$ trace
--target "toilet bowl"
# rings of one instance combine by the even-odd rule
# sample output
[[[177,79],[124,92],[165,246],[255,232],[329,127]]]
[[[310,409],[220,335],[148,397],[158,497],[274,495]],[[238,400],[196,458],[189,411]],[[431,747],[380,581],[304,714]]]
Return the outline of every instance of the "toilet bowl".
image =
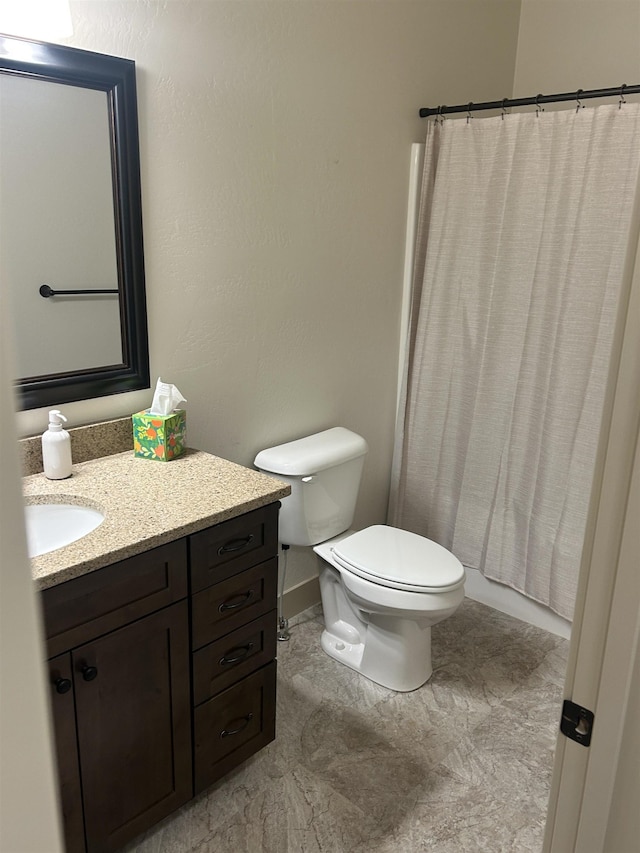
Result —
[[[255,461],[256,467],[289,483],[293,493],[282,501],[278,535],[283,544],[312,546],[322,561],[319,578],[325,626],[320,643],[327,654],[382,686],[401,692],[417,689],[431,677],[431,627],[454,613],[464,598],[464,567],[446,548],[424,537],[386,525],[375,525],[356,532],[351,528],[365,453],[368,448],[363,438],[348,430],[338,427],[259,452]]]
[[[313,549],[325,562],[320,571],[320,584],[325,623],[321,643],[327,654],[385,687],[401,692],[411,691],[423,685],[432,675],[431,650],[431,627],[454,613],[464,599],[464,567],[449,551],[423,537],[391,527],[377,525],[316,545]]]

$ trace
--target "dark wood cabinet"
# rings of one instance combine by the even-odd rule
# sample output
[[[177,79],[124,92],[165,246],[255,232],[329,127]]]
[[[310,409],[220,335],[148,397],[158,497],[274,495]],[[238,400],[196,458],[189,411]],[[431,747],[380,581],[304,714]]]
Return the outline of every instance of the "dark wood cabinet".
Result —
[[[273,608],[276,600],[277,578],[277,560],[273,559],[225,580],[195,594],[192,599],[192,648],[197,649],[262,615]]]
[[[193,592],[191,630],[193,660],[194,748],[194,791],[199,793],[275,738],[277,587],[277,506],[269,506],[196,535],[190,539],[190,578]]]
[[[277,555],[278,543],[277,539],[279,502],[251,512],[189,536],[191,585],[192,592],[206,588]]]
[[[194,765],[195,793],[199,793],[275,738],[276,665],[275,660],[194,709]]]
[[[191,772],[191,735],[188,658],[187,601],[182,601],[78,648],[72,653],[87,850],[111,851],[149,827],[187,801],[192,795]],[[96,676],[86,681],[83,673],[91,675]]]
[[[52,708],[67,853],[107,853],[118,849],[217,780],[275,737],[277,538],[277,503],[46,590],[42,595],[48,648]]]
[[[49,653],[68,649],[49,660],[51,697],[67,853],[114,851],[192,797],[192,756],[186,542],[182,541],[159,548],[44,591],[43,604]]]
[[[273,610],[197,650],[193,655],[193,699],[195,707],[276,658],[276,633],[274,626],[276,617]]]
[[[49,660],[49,675],[51,695],[51,707],[57,763],[60,799],[65,836],[66,853],[82,853],[85,849],[82,797],[76,731],[75,698],[73,688],[73,673],[70,653],[65,653]]]

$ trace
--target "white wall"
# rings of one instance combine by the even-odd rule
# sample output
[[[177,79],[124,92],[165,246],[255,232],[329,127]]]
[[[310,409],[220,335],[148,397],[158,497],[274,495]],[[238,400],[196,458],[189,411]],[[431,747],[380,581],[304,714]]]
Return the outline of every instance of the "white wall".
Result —
[[[567,92],[579,89],[618,87],[623,83],[636,84],[640,82],[640,0],[522,0],[522,4],[513,97],[525,97],[539,93]],[[592,106],[600,102],[590,101]]]
[[[258,449],[339,423],[362,433],[370,445],[357,524],[381,521],[385,518],[394,423],[404,238],[410,145],[426,133],[419,106],[509,94],[513,79],[519,3],[502,0],[353,1],[225,0],[210,2],[71,2],[75,33],[69,44],[136,60],[138,75],[145,250],[152,376],[176,383],[187,399],[189,444],[250,466]],[[151,395],[139,393],[63,407],[75,424],[143,409]],[[290,554],[288,587],[316,569],[302,569],[302,554]],[[43,412],[21,414],[22,433],[40,432],[45,420]]]

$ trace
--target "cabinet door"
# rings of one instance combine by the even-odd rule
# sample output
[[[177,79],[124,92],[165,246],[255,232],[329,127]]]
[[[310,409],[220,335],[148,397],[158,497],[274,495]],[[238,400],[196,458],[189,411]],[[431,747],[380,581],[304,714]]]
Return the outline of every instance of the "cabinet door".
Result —
[[[71,656],[68,652],[48,661],[50,688],[50,697],[56,754],[61,809],[62,813],[66,853],[84,853],[85,846],[80,779],[76,735],[75,708]]]
[[[76,702],[78,736],[87,846],[89,852],[115,850],[174,810],[192,796],[192,773],[189,695],[187,602],[183,601],[137,621],[72,651]]]

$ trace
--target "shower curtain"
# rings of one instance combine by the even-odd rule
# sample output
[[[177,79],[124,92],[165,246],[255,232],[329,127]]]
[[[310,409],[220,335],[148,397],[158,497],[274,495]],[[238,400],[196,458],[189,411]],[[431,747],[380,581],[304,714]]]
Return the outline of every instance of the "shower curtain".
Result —
[[[389,522],[426,536],[448,547],[466,566],[480,569],[486,576],[514,588],[570,619],[572,615],[616,314],[629,246],[637,242],[635,206],[640,168],[640,104],[621,104],[594,108],[432,122],[428,126],[417,240],[411,324],[397,434]]]

